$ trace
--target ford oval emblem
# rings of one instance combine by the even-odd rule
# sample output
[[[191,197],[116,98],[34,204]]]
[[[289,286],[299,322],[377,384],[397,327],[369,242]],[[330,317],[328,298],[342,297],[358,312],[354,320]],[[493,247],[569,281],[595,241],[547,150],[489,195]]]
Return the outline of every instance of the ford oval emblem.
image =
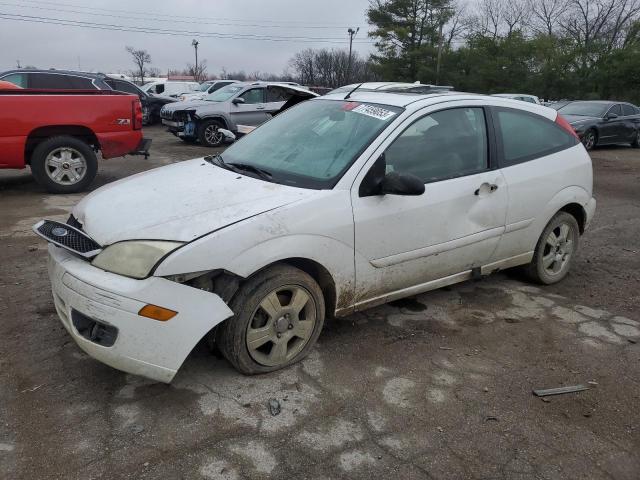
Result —
[[[54,236],[61,237],[67,236],[69,232],[68,230],[62,227],[54,227],[51,232]]]

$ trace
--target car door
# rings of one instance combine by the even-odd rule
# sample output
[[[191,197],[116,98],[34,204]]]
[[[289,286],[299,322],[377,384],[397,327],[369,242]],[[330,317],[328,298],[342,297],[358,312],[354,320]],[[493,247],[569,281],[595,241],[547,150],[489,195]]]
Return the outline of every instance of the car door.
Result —
[[[604,119],[600,127],[598,142],[601,144],[607,144],[625,141],[625,135],[624,119],[622,116],[622,109],[620,104],[613,104],[605,114]],[[611,115],[616,115],[616,118],[607,118]]]
[[[512,259],[514,264],[526,262],[530,260],[538,238],[548,219],[542,217],[548,206],[556,195],[578,178],[577,186],[588,182],[583,176],[591,169],[585,169],[583,151],[577,138],[562,128],[555,122],[540,115],[518,109],[493,107],[492,112],[497,141],[498,158],[508,194],[508,204],[505,232],[494,257],[501,260]],[[567,154],[566,149],[577,148],[575,155]]]
[[[462,105],[433,112],[416,113],[405,122],[397,135],[386,140],[373,157],[384,155],[387,172],[409,173],[418,176],[425,184],[425,193],[419,196],[382,195],[362,196],[359,187],[365,173],[356,180],[352,193],[355,228],[355,245],[358,303],[370,303],[393,292],[408,289],[457,274],[468,277],[472,269],[489,263],[504,230],[507,194],[502,176],[492,161],[492,137],[483,106]]]
[[[266,89],[266,93],[267,97],[266,102],[266,109],[269,114],[273,115],[279,111],[283,107],[286,102],[291,96],[284,88],[277,86],[270,85]]]
[[[235,97],[243,99],[245,103],[236,103],[232,102],[230,106],[230,114],[233,121],[236,125],[258,126],[266,121],[269,117],[266,110],[265,99],[265,89],[261,87],[255,87],[244,91]]]
[[[640,119],[637,113],[636,107],[629,104],[622,104],[621,106],[622,110],[624,125],[625,141],[633,142],[636,138],[638,133],[638,128],[640,124]]]

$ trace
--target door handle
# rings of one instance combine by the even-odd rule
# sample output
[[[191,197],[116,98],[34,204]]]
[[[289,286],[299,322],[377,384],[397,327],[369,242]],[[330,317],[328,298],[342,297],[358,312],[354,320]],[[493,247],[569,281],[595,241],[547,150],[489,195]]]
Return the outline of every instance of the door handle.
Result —
[[[257,106],[256,109],[259,110],[264,110],[265,108],[265,106]]]
[[[496,184],[483,183],[479,188],[475,190],[474,195],[479,196],[480,196],[481,192],[493,193],[494,192],[500,187]]]

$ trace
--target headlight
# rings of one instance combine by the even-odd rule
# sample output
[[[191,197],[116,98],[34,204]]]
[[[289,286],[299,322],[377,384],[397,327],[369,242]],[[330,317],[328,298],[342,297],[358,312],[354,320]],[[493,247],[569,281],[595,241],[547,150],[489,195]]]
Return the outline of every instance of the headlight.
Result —
[[[138,279],[146,278],[153,268],[161,259],[174,250],[183,245],[183,242],[164,241],[125,241],[110,245],[105,249],[92,261],[92,265],[103,270],[114,273]]]

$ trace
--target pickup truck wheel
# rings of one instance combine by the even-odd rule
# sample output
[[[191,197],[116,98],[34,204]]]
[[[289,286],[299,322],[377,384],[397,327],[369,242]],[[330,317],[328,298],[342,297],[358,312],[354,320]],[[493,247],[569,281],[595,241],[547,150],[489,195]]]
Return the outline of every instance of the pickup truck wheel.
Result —
[[[201,123],[198,127],[197,133],[199,141],[203,145],[211,147],[218,147],[223,143],[225,136],[218,130],[221,128],[225,128],[221,122],[217,120],[209,120]]]
[[[56,136],[41,142],[35,149],[31,158],[31,166],[32,174],[37,182],[52,193],[75,193],[84,190],[95,178],[97,171],[97,161],[96,154],[90,146],[80,139],[69,136]]]
[[[216,343],[225,358],[241,373],[249,375],[270,372],[283,368],[299,361],[308,354],[319,336],[324,322],[325,308],[322,291],[313,278],[299,269],[284,264],[263,271],[251,278],[243,285],[230,302],[230,307],[236,315],[221,324],[216,331]]]
[[[574,216],[566,212],[559,212],[549,222],[542,233],[537,243],[532,262],[524,268],[525,273],[533,282],[549,285],[561,281],[568,273],[578,247],[580,233],[578,224]]]

